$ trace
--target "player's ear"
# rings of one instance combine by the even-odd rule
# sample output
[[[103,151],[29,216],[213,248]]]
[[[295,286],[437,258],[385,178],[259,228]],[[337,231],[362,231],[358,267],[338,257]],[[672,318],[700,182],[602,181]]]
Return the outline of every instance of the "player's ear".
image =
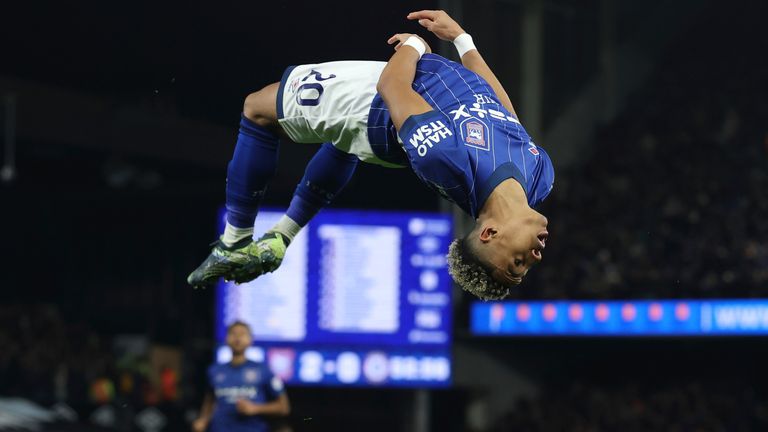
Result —
[[[486,243],[490,241],[495,237],[497,233],[497,229],[495,227],[489,226],[483,226],[480,230],[479,237],[480,241],[484,243]]]

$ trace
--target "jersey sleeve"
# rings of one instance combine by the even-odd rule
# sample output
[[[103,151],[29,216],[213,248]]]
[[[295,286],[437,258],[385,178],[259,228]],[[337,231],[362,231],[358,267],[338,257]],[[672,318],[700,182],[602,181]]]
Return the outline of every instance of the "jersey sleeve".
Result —
[[[466,149],[454,128],[454,123],[440,111],[433,110],[422,114],[413,115],[406,119],[399,132],[399,136],[414,172],[420,180],[444,198],[456,204],[472,215],[473,203],[471,195],[473,176],[470,161]]]
[[[274,400],[278,398],[281,394],[285,392],[285,386],[283,381],[272,373],[269,368],[265,368],[267,380],[266,380],[266,392],[267,400]]]
[[[452,123],[445,115],[438,111],[434,110],[420,114],[414,115],[407,118],[400,129],[398,134],[407,152],[413,161],[413,156],[420,157],[425,157],[432,148],[444,141],[455,140],[455,135],[452,127]]]

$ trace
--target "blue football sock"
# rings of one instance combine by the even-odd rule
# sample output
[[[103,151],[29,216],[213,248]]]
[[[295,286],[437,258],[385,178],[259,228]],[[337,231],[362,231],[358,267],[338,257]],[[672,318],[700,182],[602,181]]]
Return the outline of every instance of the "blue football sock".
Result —
[[[227,222],[236,228],[247,228],[253,226],[258,210],[259,205],[265,193],[268,183],[274,175],[277,167],[279,139],[273,132],[252,122],[242,115],[237,142],[233,156],[228,166],[226,192]]]
[[[308,164],[303,177],[295,192],[286,215],[301,227],[305,226],[318,211],[329,204],[337,194],[341,191],[351,178],[358,163],[358,159],[355,155],[349,154],[337,149],[331,143],[324,143]]]

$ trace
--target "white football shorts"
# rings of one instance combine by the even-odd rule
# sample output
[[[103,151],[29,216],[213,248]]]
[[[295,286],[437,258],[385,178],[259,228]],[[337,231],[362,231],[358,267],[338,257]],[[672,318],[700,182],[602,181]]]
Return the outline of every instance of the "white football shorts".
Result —
[[[289,67],[283,75],[277,97],[277,110],[279,123],[290,138],[297,143],[319,143],[330,142],[337,148],[347,153],[354,154],[364,162],[377,164],[389,167],[401,167],[381,160],[375,156],[368,138],[368,127],[367,123],[372,100],[376,94],[376,85],[386,63],[374,61],[338,61]]]

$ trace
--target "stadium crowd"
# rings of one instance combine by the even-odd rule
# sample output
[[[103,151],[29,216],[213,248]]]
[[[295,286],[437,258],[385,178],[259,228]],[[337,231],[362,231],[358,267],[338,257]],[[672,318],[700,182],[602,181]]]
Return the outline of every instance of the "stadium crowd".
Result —
[[[131,423],[136,413],[147,407],[156,407],[162,411],[166,422],[179,422],[181,413],[177,403],[178,395],[177,380],[166,379],[167,371],[160,371],[159,382],[153,382],[147,359],[128,355],[120,355],[120,350],[116,350],[111,336],[94,328],[86,322],[65,318],[55,305],[3,305],[0,309],[0,399],[10,396],[32,402],[44,408],[51,408],[63,403],[66,408],[66,424],[79,420],[104,426]],[[100,407],[110,407],[107,411],[98,412]]]
[[[78,402],[88,400],[88,384],[98,378],[108,365],[109,356],[101,349],[98,337],[86,327],[65,323],[55,306],[37,305],[32,307],[16,306],[5,306],[0,309],[0,349],[0,375],[4,377],[0,382],[0,394],[10,394],[27,398],[43,403],[51,403],[59,399],[66,399]]]

